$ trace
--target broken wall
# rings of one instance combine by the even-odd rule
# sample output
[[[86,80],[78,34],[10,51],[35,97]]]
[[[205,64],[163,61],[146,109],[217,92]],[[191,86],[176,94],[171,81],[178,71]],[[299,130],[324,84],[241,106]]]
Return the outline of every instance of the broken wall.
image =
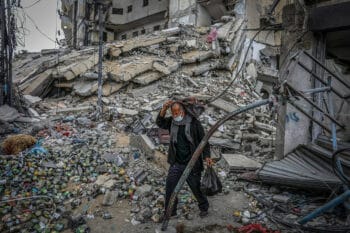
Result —
[[[296,63],[292,58],[296,53],[305,50],[311,53],[312,51],[314,39],[312,33],[308,33],[303,39],[302,43],[295,46],[295,43],[302,33],[302,27],[298,27],[295,22],[301,22],[304,20],[298,20],[298,17],[303,17],[295,13],[301,9],[295,8],[294,4],[284,6],[283,13],[283,23],[286,27],[282,35],[281,57],[280,61],[282,65],[279,75],[279,78],[281,82],[285,80],[297,90],[302,90],[311,89],[313,81],[309,73],[299,66]],[[281,139],[276,141],[276,146],[275,159],[281,159],[294,149],[300,144],[304,144],[311,141],[310,128],[310,120],[302,113],[290,104],[279,105],[278,115],[277,138]],[[294,102],[312,116],[312,109],[304,100]],[[311,60],[304,56],[300,56],[300,60],[308,69],[312,70],[312,64]]]
[[[114,0],[111,9],[110,7],[110,12],[109,23],[116,25],[120,25],[125,24],[156,14],[167,10],[169,5],[169,1],[167,0],[157,1],[159,0],[149,0],[147,6],[143,6],[143,1],[137,0]],[[113,13],[113,9],[123,9],[123,13],[119,14]],[[132,6],[132,11],[128,12],[128,6]]]
[[[169,21],[168,26],[171,27],[177,26],[180,24],[184,25],[205,26],[209,26],[211,23],[211,17],[205,8],[199,4],[198,5],[196,0],[170,0],[169,7]]]

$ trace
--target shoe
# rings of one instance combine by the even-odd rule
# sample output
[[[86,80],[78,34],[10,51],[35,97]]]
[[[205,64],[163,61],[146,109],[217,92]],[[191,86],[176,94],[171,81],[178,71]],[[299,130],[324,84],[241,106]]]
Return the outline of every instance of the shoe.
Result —
[[[177,212],[173,213],[172,213],[169,219],[171,218],[175,218],[178,217]],[[165,218],[164,212],[160,217],[159,222],[163,222]]]
[[[206,210],[202,211],[202,209],[199,214],[200,217],[203,218],[207,216],[208,215],[208,211]]]

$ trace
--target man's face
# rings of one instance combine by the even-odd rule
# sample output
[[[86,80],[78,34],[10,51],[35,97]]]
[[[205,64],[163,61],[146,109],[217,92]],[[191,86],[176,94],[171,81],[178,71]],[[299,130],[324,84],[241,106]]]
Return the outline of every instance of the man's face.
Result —
[[[180,105],[178,104],[174,104],[171,109],[173,119],[174,118],[175,118],[179,116],[183,116],[182,117],[184,116],[184,112]]]

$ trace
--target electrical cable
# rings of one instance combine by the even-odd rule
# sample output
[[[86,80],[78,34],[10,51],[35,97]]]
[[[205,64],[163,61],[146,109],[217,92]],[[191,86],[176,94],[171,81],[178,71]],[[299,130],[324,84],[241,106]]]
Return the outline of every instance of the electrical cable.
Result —
[[[248,55],[249,51],[250,48],[253,43],[254,39],[257,37],[260,32],[267,28],[268,27],[264,27],[260,29],[255,33],[255,34],[250,41],[250,42],[248,46],[245,54],[244,57],[243,61],[239,69],[236,73],[235,76],[225,89],[220,93],[216,96],[206,101],[206,104],[212,103],[213,102],[225,94],[230,88],[239,76],[239,75],[243,69],[244,65],[245,67],[245,62]]]
[[[340,160],[339,159],[340,154],[346,151],[349,151],[350,153],[350,148],[342,148],[344,149],[340,149],[334,152],[332,156],[332,167],[334,172],[343,183],[344,185],[348,186],[350,185],[350,181],[349,177],[345,175],[342,169]],[[338,162],[339,160],[339,164]]]
[[[37,0],[37,1],[28,6],[21,7],[24,9],[27,9],[32,7],[36,5],[37,4],[43,0]]]
[[[44,36],[46,38],[54,43],[56,42],[55,40],[51,38],[40,29],[32,18],[23,10],[24,13],[26,17],[28,17],[38,32]]]

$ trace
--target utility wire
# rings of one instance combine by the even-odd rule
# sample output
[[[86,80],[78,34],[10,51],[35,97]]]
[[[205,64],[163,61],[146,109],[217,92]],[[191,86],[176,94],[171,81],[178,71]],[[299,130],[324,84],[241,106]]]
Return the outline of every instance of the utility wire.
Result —
[[[40,29],[32,18],[23,10],[24,13],[26,17],[30,18],[29,19],[40,34],[42,34],[44,37],[53,42],[56,43],[56,42],[55,40],[51,38]]]
[[[268,27],[264,27],[258,30],[250,41],[250,42],[245,53],[243,61],[239,69],[235,74],[234,78],[232,80],[228,85],[223,91],[213,98],[207,101],[209,102],[206,103],[211,103],[216,100],[222,96],[228,91],[239,76],[239,75],[243,69],[245,65],[245,62],[249,52],[250,48],[253,43],[254,39],[258,36],[259,33],[267,28]]]
[[[36,5],[37,4],[43,0],[37,0],[37,1],[28,6],[22,7],[23,9],[27,9],[32,7]]]

